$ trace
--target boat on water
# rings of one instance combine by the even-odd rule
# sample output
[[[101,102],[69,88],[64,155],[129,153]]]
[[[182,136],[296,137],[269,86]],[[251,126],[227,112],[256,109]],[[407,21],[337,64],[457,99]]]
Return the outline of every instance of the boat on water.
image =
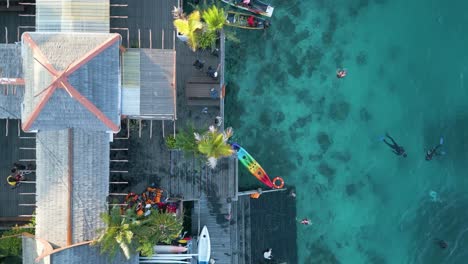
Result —
[[[259,0],[220,0],[225,3],[233,6],[256,14],[268,17],[271,17],[273,13],[274,9],[275,8]]]
[[[204,226],[200,234],[199,240],[198,243],[198,263],[201,264],[209,264],[210,259],[211,255],[211,245],[210,238],[207,227],[205,226]]]
[[[228,11],[227,14],[225,25],[230,26],[246,29],[254,29],[252,30],[266,29],[270,26],[270,22],[268,20],[249,14],[240,13],[238,12]]]

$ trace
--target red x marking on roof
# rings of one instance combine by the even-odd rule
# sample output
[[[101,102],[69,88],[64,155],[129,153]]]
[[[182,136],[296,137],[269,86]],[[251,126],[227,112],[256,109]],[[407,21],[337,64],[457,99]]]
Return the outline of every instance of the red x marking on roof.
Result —
[[[87,53],[81,58],[71,64],[68,68],[63,71],[56,70],[51,64],[28,33],[24,33],[23,39],[30,47],[36,60],[52,75],[53,79],[52,83],[44,90],[45,94],[40,101],[30,116],[22,126],[25,131],[29,130],[35,120],[57,88],[65,89],[68,93],[86,108],[115,133],[119,130],[118,126],[115,124],[105,115],[90,101],[76,90],[68,81],[68,77],[82,66],[119,40],[120,36],[116,35],[111,37],[95,48]]]

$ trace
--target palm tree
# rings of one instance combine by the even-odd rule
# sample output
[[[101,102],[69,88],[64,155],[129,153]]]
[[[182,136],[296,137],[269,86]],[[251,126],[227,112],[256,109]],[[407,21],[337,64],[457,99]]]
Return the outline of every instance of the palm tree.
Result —
[[[109,213],[105,213],[100,216],[106,225],[106,227],[100,236],[95,243],[101,246],[101,253],[108,253],[112,259],[120,248],[125,256],[128,260],[130,257],[131,251],[133,251],[132,241],[134,234],[132,230],[134,227],[140,224],[140,221],[137,221],[132,212],[134,210],[127,210],[127,215],[123,218],[120,213],[120,208],[114,206]]]
[[[202,17],[205,22],[207,26],[208,31],[212,32],[221,30],[223,28],[226,18],[226,16],[224,10],[213,5],[209,8],[204,11],[203,12]]]
[[[156,211],[152,211],[150,215],[146,219],[142,220],[142,224],[138,227],[140,228],[134,230],[137,244],[138,246],[137,250],[144,256],[150,256],[154,254],[153,250],[153,246],[161,243],[170,244],[172,240],[173,240],[179,236],[183,228],[181,219],[170,213],[163,213]]]
[[[174,25],[178,31],[178,32],[187,37],[187,40],[188,44],[193,51],[196,51],[197,47],[197,36],[196,32],[202,29],[203,25],[200,20],[200,12],[196,10],[197,11],[194,11],[186,18],[183,16],[174,20]]]
[[[215,168],[217,164],[217,160],[222,157],[226,157],[232,155],[234,152],[229,143],[227,143],[233,132],[231,127],[227,128],[224,132],[219,132],[214,126],[210,126],[207,132],[201,136],[197,133],[193,133],[198,144],[198,149],[201,153],[206,155],[208,159],[207,163],[211,168]]]

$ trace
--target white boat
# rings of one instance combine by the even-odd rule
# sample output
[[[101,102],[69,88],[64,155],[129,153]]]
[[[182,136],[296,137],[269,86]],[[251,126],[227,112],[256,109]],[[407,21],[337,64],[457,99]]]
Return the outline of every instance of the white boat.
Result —
[[[154,251],[155,252],[159,254],[170,253],[183,253],[187,251],[188,250],[187,247],[180,246],[164,245],[157,245],[153,247]]]
[[[198,242],[198,263],[201,264],[208,264],[211,256],[211,246],[210,239],[207,227],[205,226],[204,226],[200,234],[200,236]]]

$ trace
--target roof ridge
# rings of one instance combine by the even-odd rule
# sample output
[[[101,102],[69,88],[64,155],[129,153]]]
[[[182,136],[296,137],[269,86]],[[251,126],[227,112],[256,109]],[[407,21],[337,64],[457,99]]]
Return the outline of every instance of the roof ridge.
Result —
[[[116,133],[119,129],[118,125],[112,122],[103,112],[71,85],[68,81],[68,77],[94,58],[110,47],[122,37],[118,34],[112,34],[112,36],[108,38],[77,60],[73,62],[63,71],[59,71],[52,65],[28,32],[23,34],[23,41],[27,42],[32,50],[33,55],[38,62],[48,71],[53,78],[52,83],[38,94],[34,95],[36,96],[47,90],[46,94],[42,97],[30,116],[22,126],[25,131],[29,130],[36,119],[57,88],[61,88],[67,91],[71,97],[75,99],[109,128]]]

